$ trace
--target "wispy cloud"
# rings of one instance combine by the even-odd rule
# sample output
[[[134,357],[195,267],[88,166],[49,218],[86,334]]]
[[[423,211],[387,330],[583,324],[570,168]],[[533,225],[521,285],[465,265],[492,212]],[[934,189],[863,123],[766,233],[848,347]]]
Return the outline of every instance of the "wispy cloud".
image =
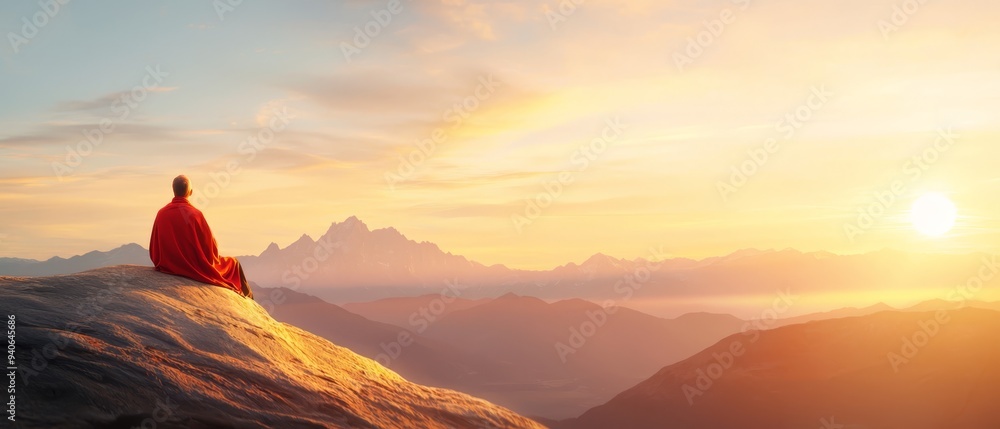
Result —
[[[206,4],[174,4],[154,7],[138,2],[76,10],[54,22],[20,55],[5,55],[0,73],[5,101],[0,107],[0,217],[17,236],[6,239],[1,252],[30,257],[73,254],[146,238],[150,213],[169,196],[169,178],[184,171],[202,185],[240,154],[240,144],[266,126],[274,110],[292,110],[296,118],[207,208],[221,242],[239,254],[255,253],[272,241],[289,240],[350,215],[419,235],[481,261],[552,267],[587,249],[638,257],[652,236],[661,238],[689,257],[720,254],[746,246],[854,252],[896,245],[934,250],[934,243],[911,241],[906,228],[893,228],[861,245],[844,242],[839,226],[850,211],[927,144],[926,132],[945,125],[961,129],[964,138],[912,187],[913,193],[952,188],[960,210],[986,214],[1000,210],[988,193],[995,191],[1000,90],[992,51],[1000,38],[990,17],[998,4],[984,0],[926,4],[886,40],[877,26],[900,2],[853,0],[824,4],[796,1],[557,1],[469,0],[403,1],[404,8],[352,62],[345,62],[340,47],[387,2],[354,0],[343,2],[312,2],[291,10],[269,2],[241,7],[221,22]],[[785,144],[732,202],[720,201],[714,185],[774,133],[775,124],[797,108],[813,85],[826,85],[838,94]],[[49,163],[62,159],[104,117],[116,118],[115,105],[149,64],[161,64],[170,75],[105,141],[70,178],[55,181]],[[574,165],[573,156],[589,146],[610,116],[629,123],[629,131],[589,165],[523,237],[512,233],[510,215],[543,190],[546,182]],[[694,43],[703,51],[683,73],[674,66],[672,54]],[[719,35],[707,27],[727,9],[747,5]],[[995,247],[995,237],[971,234],[956,238],[964,246]],[[390,189],[384,176],[402,166],[417,165],[406,179]],[[487,99],[474,97],[483,77],[502,83]],[[432,153],[413,152],[419,142],[440,136]],[[565,19],[553,30],[547,13],[559,11]],[[453,118],[463,102],[475,107]],[[248,222],[267,234],[247,234]],[[996,230],[986,222],[974,231]]]

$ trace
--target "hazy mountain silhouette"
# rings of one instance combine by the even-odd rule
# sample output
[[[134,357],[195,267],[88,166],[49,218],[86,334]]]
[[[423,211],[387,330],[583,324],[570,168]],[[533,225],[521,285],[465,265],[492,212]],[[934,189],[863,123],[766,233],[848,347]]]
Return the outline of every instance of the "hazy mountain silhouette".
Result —
[[[848,307],[830,311],[814,313],[793,317],[780,319],[769,325],[770,328],[799,324],[814,321],[836,319],[850,317],[864,316],[884,311],[891,311],[898,310],[882,302],[877,304],[861,308]]]
[[[512,376],[502,383],[468,391],[517,410],[526,415],[560,418],[577,415],[589,407],[610,399],[614,394],[655,372],[665,364],[677,361],[699,351],[723,337],[739,330],[744,321],[728,315],[691,315],[671,320],[658,318],[623,307],[614,309],[611,314],[594,303],[581,300],[568,300],[549,304],[539,299],[509,294],[480,305],[454,312],[429,325],[423,336],[447,343],[473,354],[487,356],[509,367]]]
[[[122,427],[191,428],[227,427],[454,428],[532,428],[540,425],[497,406],[461,393],[414,384],[370,360],[293,326],[273,320],[260,305],[223,288],[201,284],[144,267],[120,266],[68,276],[25,278],[0,277],[0,313],[17,315],[16,352],[18,357],[17,424],[21,428]]]
[[[678,360],[703,349],[714,341],[738,330],[743,321],[727,315],[691,314],[670,321],[623,308],[602,316],[601,307],[587,301],[573,300],[549,304],[537,299],[508,295],[492,300],[455,300],[444,305],[439,296],[387,299],[355,306],[397,320],[398,326],[371,321],[314,297],[285,289],[275,305],[267,302],[276,289],[258,288],[257,297],[276,319],[296,325],[371,358],[381,355],[384,360],[400,332],[406,332],[413,344],[401,349],[400,357],[390,362],[390,367],[408,378],[421,383],[446,387],[481,396],[526,415],[560,418],[577,415],[654,372],[665,364]],[[592,317],[603,321],[595,335],[570,338]],[[575,338],[585,339],[585,344],[566,355],[565,364],[554,344],[561,342],[572,348]],[[435,301],[439,301],[441,312],[431,313]],[[420,323],[409,323],[414,314]]]
[[[409,380],[422,384],[468,391],[470,387],[492,383],[510,376],[506,368],[496,363],[489,356],[475,356],[442,342],[428,339],[415,332],[413,328],[405,329],[398,326],[371,320],[313,296],[282,288],[270,288],[258,287],[255,291],[255,298],[276,320],[297,326],[368,358],[376,360]]]
[[[149,256],[148,250],[137,244],[131,243],[106,252],[92,251],[85,254],[71,257],[67,259],[56,256],[44,261],[16,258],[0,258],[0,275],[19,276],[46,276],[68,274],[109,266],[122,265],[131,265],[152,266]]]
[[[504,277],[510,270],[501,266],[489,267],[470,261],[463,257],[444,252],[433,243],[411,241],[393,228],[371,230],[359,219],[353,216],[340,223],[332,223],[327,232],[315,240],[306,235],[283,249],[273,242],[261,255],[240,257],[249,278],[265,286],[290,287],[339,302],[358,301],[397,296],[412,296],[436,291],[447,286],[446,282],[456,279],[478,279],[483,276]]]
[[[952,310],[960,308],[976,308],[1000,311],[1000,302],[989,302],[974,300],[948,300],[936,299],[923,302],[907,308],[901,311],[923,311]]]
[[[911,289],[946,288],[987,266],[995,269],[995,260],[981,254],[923,254],[886,250],[857,255],[837,255],[825,252],[805,253],[793,250],[741,250],[728,255],[700,260],[675,258],[653,261],[641,258],[625,260],[598,253],[579,264],[570,263],[545,271],[514,270],[501,265],[487,266],[444,251],[432,243],[411,241],[394,228],[371,229],[354,216],[333,224],[316,240],[304,235],[283,249],[273,242],[260,255],[240,257],[249,279],[267,287],[289,287],[338,304],[437,294],[454,283],[463,286],[462,299],[492,298],[508,293],[557,300],[578,298],[598,302],[605,300],[630,300],[629,306],[659,316],[709,310],[722,313],[723,308],[677,304],[686,302],[709,303],[714,299],[741,296],[773,297],[778,290],[787,290],[794,294]],[[145,249],[133,244],[108,252],[94,252],[68,259],[54,258],[43,262],[12,258],[0,258],[0,275],[48,275],[66,273],[121,263],[149,264]]]
[[[369,302],[343,304],[343,308],[353,313],[361,315],[368,319],[386,323],[412,330],[421,328],[427,323],[457,311],[468,309],[488,302],[492,299],[483,298],[472,300],[450,295],[443,297],[439,294],[411,297],[388,298]],[[426,315],[421,314],[421,310],[425,310]]]
[[[565,428],[715,428],[742,427],[790,428],[829,427],[886,429],[907,428],[956,428],[983,429],[996,428],[1000,413],[995,401],[1000,397],[1000,336],[1000,312],[968,308],[949,312],[882,312],[866,316],[813,322],[761,332],[734,335],[681,362],[663,368],[652,377],[616,396],[610,401],[558,426]],[[743,344],[742,354],[736,357],[732,352],[735,343]],[[943,314],[946,323],[934,321]]]
[[[372,230],[353,216],[332,226],[317,241],[305,235],[284,249],[273,243],[260,255],[241,257],[252,280],[265,285],[291,285],[299,291],[283,289],[284,300],[271,307],[275,317],[306,329],[370,358],[393,353],[402,333],[414,341],[389,360],[389,366],[418,382],[453,388],[488,399],[528,415],[557,419],[575,416],[605,402],[669,364],[685,359],[746,326],[746,322],[729,315],[693,312],[671,320],[623,307],[606,315],[595,302],[611,301],[632,307],[647,299],[656,302],[687,301],[703,307],[718,297],[772,295],[781,287],[797,294],[946,286],[993,265],[981,255],[927,255],[887,250],[860,255],[746,249],[724,256],[699,260],[677,258],[654,262],[643,259],[625,260],[598,253],[579,264],[571,263],[546,271],[515,270],[498,265],[489,267],[440,250],[435,244],[413,242],[392,228]],[[0,275],[32,276],[74,272],[121,263],[149,264],[147,251],[135,243],[114,250],[40,261],[0,257]],[[791,329],[848,317],[872,317],[891,307],[881,304],[860,308],[847,308],[781,319],[770,326]],[[940,300],[921,303],[900,312],[956,309],[956,302]],[[1000,310],[999,303],[968,301],[965,306]],[[265,301],[272,291],[259,286],[258,299]],[[338,302],[362,316],[307,294]]]
[[[790,249],[780,250],[745,249],[723,256],[703,259],[671,258],[655,261],[642,258],[627,260],[598,253],[579,264],[570,263],[547,270],[536,271],[512,269],[501,265],[486,266],[443,251],[434,244],[410,240],[393,228],[371,230],[357,218],[351,217],[343,222],[333,224],[317,241],[305,236],[283,249],[274,243],[260,256],[241,257],[250,276],[263,285],[292,287],[339,304],[373,301],[379,299],[437,294],[453,282],[467,287],[460,298],[472,300],[511,293],[551,300],[580,298],[598,302],[609,299],[622,300],[626,292],[619,284],[643,279],[630,305],[653,315],[678,314],[702,310],[669,304],[678,298],[697,302],[736,295],[751,296],[774,296],[777,290],[788,290],[793,294],[885,290],[893,290],[903,287],[917,289],[950,287],[958,279],[966,278],[990,261],[984,254],[921,254],[889,250],[856,255],[837,255],[826,252],[805,253]],[[643,305],[647,301],[661,304]]]

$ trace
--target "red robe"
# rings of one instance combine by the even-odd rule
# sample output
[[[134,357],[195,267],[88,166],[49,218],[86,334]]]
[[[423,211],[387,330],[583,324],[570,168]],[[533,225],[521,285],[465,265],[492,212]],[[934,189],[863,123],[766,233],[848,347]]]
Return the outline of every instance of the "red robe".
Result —
[[[242,295],[245,286],[248,295],[249,290],[239,262],[235,258],[219,256],[217,244],[201,211],[195,208],[184,197],[176,197],[158,212],[153,227],[149,246],[150,256],[156,270],[166,273],[190,278],[202,282],[228,288]]]

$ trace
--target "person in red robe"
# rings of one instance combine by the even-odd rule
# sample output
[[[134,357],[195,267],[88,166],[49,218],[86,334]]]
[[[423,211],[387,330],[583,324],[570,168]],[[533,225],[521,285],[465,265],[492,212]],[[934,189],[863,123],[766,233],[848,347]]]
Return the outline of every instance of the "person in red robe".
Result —
[[[174,179],[173,184],[174,199],[158,211],[153,226],[149,247],[150,257],[157,271],[189,278],[194,280],[227,288],[245,297],[253,296],[239,261],[231,257],[223,257],[219,255],[217,243],[202,212],[191,205],[188,199],[193,193],[189,179],[182,175]]]

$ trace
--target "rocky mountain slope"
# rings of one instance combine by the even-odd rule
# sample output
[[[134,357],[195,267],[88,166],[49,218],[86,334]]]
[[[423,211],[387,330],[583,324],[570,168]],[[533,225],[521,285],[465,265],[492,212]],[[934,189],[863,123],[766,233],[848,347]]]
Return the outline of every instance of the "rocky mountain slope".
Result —
[[[765,331],[734,335],[685,360],[669,366],[605,404],[587,411],[581,417],[560,423],[557,427],[578,429],[615,427],[704,429],[744,427],[764,428],[923,429],[955,428],[972,429],[992,429],[1000,427],[1000,410],[996,406],[1000,391],[1000,312],[971,308],[955,309],[954,304],[951,309],[932,312],[882,312],[866,316],[813,322]]]
[[[295,428],[324,427],[380,428],[538,428],[538,424],[485,401],[456,392],[413,384],[375,362],[298,328],[274,321],[260,305],[222,288],[210,286],[136,266],[116,266],[68,276],[25,278],[0,277],[0,314],[16,317],[17,421],[21,428],[155,427],[160,428],[255,427]]]

